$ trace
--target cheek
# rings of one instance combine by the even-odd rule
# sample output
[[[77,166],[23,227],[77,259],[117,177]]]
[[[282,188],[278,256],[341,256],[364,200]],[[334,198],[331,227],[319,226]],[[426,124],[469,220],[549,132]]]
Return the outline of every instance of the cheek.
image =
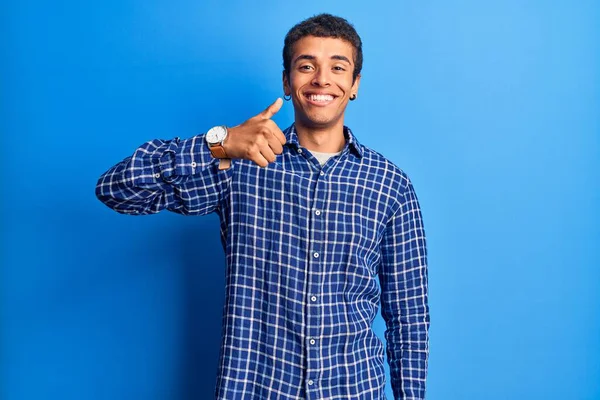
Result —
[[[296,78],[298,79],[293,80],[292,83],[292,90],[300,92],[300,91],[308,85],[310,84],[310,81],[306,81],[305,79]]]
[[[354,90],[354,83],[351,76],[350,77],[349,79],[346,79],[346,87],[348,91]]]
[[[302,85],[305,80],[306,82],[306,75],[304,74],[300,74],[295,71],[290,72],[289,81],[290,85],[292,88],[296,88]]]

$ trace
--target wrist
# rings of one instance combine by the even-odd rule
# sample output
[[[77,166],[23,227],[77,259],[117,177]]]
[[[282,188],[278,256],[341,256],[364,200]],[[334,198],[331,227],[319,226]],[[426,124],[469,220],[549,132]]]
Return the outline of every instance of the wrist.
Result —
[[[220,144],[226,154],[230,154],[231,144],[231,133],[236,130],[236,126],[231,128],[227,128],[227,133],[223,139]]]
[[[228,131],[227,127],[223,126],[217,126],[212,128],[207,132],[206,137],[206,141],[209,147],[211,153],[214,158],[223,159],[228,157],[223,145],[228,135]]]

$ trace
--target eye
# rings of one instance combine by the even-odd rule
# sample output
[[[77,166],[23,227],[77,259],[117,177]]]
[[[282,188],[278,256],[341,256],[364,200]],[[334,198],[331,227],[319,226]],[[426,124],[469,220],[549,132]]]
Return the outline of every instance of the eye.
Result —
[[[307,71],[312,69],[312,66],[310,65],[301,65],[298,70]]]
[[[345,68],[341,66],[335,66],[332,68],[336,71],[345,71]]]

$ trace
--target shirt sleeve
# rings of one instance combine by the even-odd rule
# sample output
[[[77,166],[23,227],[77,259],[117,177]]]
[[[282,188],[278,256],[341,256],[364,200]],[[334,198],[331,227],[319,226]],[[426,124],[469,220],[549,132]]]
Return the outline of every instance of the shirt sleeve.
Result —
[[[381,243],[382,259],[379,275],[382,292],[382,316],[386,324],[385,336],[387,353],[391,376],[391,383],[395,400],[424,400],[429,350],[429,322],[427,255],[425,234],[420,207],[410,179],[399,208],[388,223]]]
[[[98,199],[112,209],[120,213],[133,215],[152,214],[165,209],[187,215],[202,215],[215,211],[227,194],[233,167],[223,171],[218,169],[219,160],[212,157],[203,134],[184,140],[177,138],[170,140],[155,139],[140,146],[134,153],[104,173],[97,182],[96,193]]]

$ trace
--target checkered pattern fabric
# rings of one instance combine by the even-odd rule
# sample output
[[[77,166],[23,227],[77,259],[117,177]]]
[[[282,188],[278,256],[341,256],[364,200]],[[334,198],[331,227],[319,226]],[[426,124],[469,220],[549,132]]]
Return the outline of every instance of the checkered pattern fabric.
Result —
[[[385,399],[384,344],[371,328],[379,306],[386,324],[385,345],[391,372],[391,383],[395,399],[424,399],[429,347],[429,312],[427,296],[427,250],[421,211],[412,183],[404,172],[378,153],[360,144],[349,128],[345,127],[346,147],[322,167],[310,151],[300,145],[293,125],[284,131],[287,141],[282,154],[265,169],[247,160],[233,160],[232,167],[226,170],[218,170],[218,160],[212,158],[202,134],[186,140],[153,140],[143,145],[132,155],[110,169],[99,179],[96,192],[99,199],[117,212],[134,215],[155,213],[164,209],[187,215],[199,215],[215,212],[220,216],[221,236],[226,256],[226,295],[223,313],[223,332],[215,394],[217,399],[340,399]]]

